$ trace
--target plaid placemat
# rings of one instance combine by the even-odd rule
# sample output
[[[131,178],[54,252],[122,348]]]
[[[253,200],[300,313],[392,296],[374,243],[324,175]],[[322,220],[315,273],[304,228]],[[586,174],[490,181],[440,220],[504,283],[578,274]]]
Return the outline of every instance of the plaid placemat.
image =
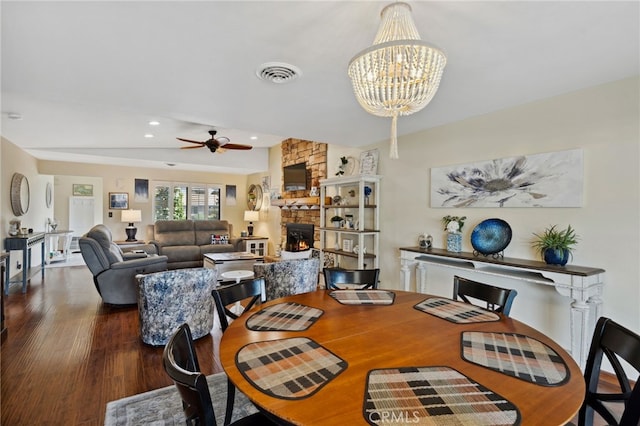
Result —
[[[383,290],[333,290],[329,295],[342,304],[351,305],[390,305],[394,303],[395,293]]]
[[[301,337],[252,343],[245,346],[236,354],[236,365],[245,378],[255,387],[266,394],[283,399],[301,399],[312,395],[347,368],[347,362],[337,356],[311,339]]]
[[[562,385],[570,379],[570,372],[564,360],[552,349],[540,341],[524,335],[511,333],[471,332],[462,332],[462,359],[523,380],[541,385],[552,386]]]
[[[500,320],[500,316],[494,312],[478,307],[474,305],[445,298],[434,297],[424,300],[413,307],[419,310],[425,312],[455,323],[470,323],[496,321]]]
[[[364,418],[369,424],[376,425],[387,423],[399,424],[460,425],[520,425],[521,416],[517,407],[507,400],[452,368],[441,366],[435,367],[409,367],[373,370],[368,373],[363,412]]]
[[[306,330],[317,321],[323,313],[323,310],[295,303],[280,303],[261,310],[253,315],[247,320],[246,325],[250,330],[261,331],[299,331]]]

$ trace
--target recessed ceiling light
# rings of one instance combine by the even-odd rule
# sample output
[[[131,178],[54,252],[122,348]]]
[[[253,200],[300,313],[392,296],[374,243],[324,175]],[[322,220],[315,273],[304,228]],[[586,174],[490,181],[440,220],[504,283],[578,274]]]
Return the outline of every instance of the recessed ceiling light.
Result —
[[[256,140],[259,138],[256,136],[252,136],[251,135],[250,140]]]
[[[155,136],[152,134],[148,133],[143,136],[146,138],[152,138]]]
[[[155,120],[152,120],[151,122],[150,120],[148,124],[152,126],[156,126],[160,124],[160,122]]]

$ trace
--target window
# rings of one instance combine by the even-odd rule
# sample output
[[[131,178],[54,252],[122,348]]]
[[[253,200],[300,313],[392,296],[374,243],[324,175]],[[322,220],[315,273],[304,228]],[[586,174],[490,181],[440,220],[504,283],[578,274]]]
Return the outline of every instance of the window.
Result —
[[[195,184],[160,182],[152,182],[153,194],[153,204],[154,220],[167,219],[213,219],[217,220],[221,218],[220,194],[221,190],[219,185],[207,184]]]

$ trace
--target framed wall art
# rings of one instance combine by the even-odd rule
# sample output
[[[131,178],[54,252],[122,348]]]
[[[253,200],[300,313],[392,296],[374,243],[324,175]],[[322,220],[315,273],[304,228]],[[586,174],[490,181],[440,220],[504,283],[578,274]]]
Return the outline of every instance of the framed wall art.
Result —
[[[365,151],[360,154],[360,168],[359,173],[362,175],[377,175],[378,161],[379,153],[377,149],[373,150]]]
[[[72,195],[75,196],[93,196],[93,185],[91,184],[72,184]]]
[[[129,194],[125,192],[109,192],[109,209],[129,209]]]
[[[431,207],[567,207],[581,207],[583,198],[583,149],[575,149],[564,151],[504,158],[453,166],[435,168],[431,168]]]

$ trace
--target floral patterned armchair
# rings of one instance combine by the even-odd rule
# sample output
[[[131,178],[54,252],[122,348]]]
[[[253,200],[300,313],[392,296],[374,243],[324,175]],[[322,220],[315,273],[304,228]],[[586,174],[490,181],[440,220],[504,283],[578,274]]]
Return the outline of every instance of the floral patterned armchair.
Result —
[[[258,263],[254,264],[254,273],[256,278],[265,278],[266,299],[270,300],[291,295],[314,291],[317,289],[319,277],[319,269],[320,261],[317,257],[308,259],[292,260],[270,263]]]
[[[213,327],[214,311],[214,303],[211,294],[217,283],[217,270],[205,268],[190,268],[188,269],[178,269],[136,276],[138,283],[138,304],[141,340],[145,343],[154,346],[165,345],[171,336],[181,324],[188,323],[192,331],[193,338],[197,339],[209,334]]]

